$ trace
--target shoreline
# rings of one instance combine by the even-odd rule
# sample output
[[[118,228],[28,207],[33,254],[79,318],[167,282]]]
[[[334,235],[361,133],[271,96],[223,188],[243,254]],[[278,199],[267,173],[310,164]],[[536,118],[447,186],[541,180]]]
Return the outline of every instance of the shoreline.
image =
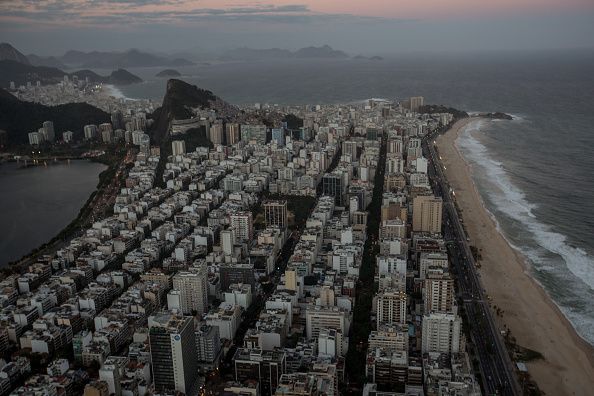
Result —
[[[472,168],[461,153],[455,143],[467,124],[480,120],[476,118],[467,118],[457,122],[444,134],[437,137],[436,141],[442,161],[446,168],[445,173],[451,186],[455,189],[457,200],[472,245],[476,246],[482,254],[480,273],[483,284],[494,305],[504,309],[503,317],[493,315],[501,329],[505,326],[511,330],[511,335],[517,339],[518,345],[532,349],[542,354],[545,359],[526,362],[527,370],[541,390],[550,395],[588,394],[594,384],[591,374],[594,370],[594,347],[581,337],[540,283],[530,275],[530,265],[521,252],[514,248],[500,230],[494,217],[485,205],[472,177]]]
[[[115,85],[113,84],[103,84],[102,87],[101,92],[106,95],[114,98],[119,100],[134,101],[138,99],[136,99],[127,97],[122,91],[122,90]]]
[[[0,265],[0,274],[20,273],[23,268],[33,263],[39,256],[58,249],[60,245],[76,236],[77,228],[81,227],[88,221],[90,216],[94,213],[96,201],[108,193],[111,186],[116,179],[111,175],[116,173],[118,168],[121,167],[122,159],[112,163],[105,162],[94,158],[83,158],[80,160],[101,164],[106,167],[97,176],[98,180],[94,190],[90,194],[84,202],[75,217],[47,241],[40,245],[34,248],[17,259]],[[17,168],[18,171],[23,168]]]

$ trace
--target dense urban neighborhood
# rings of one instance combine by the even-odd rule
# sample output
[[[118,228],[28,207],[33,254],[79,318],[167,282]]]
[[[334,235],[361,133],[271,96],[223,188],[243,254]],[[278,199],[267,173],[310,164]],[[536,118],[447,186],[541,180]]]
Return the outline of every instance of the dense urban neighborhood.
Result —
[[[33,156],[17,158],[38,165],[34,150],[94,141],[98,155],[102,147],[122,147],[126,155],[118,170],[116,189],[101,200],[111,205],[88,226],[58,245],[58,249],[29,257],[28,266],[17,267],[0,282],[0,349],[4,358],[0,373],[0,393],[15,395],[172,395],[176,394],[271,395],[481,395],[481,387],[494,381],[481,377],[475,357],[469,354],[467,334],[456,296],[450,241],[445,238],[443,191],[437,190],[432,158],[427,157],[427,139],[455,122],[456,112],[425,112],[422,96],[402,101],[371,100],[354,104],[293,106],[260,105],[239,109],[210,96],[189,106],[166,99],[189,95],[167,92],[163,107],[156,111],[153,102],[111,97],[103,86],[66,78],[55,86],[12,86],[12,93],[20,99],[48,105],[61,104],[63,100],[83,100],[109,112],[111,122],[84,125],[78,138],[70,131],[57,131],[50,119],[28,135]],[[167,87],[186,87],[173,79]],[[170,119],[162,120],[166,102]],[[496,382],[494,391],[506,390]]]

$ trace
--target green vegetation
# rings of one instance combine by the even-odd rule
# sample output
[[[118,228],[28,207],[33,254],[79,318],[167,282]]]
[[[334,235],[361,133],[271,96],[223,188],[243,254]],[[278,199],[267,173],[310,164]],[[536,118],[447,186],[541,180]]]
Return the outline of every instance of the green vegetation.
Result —
[[[202,127],[188,130],[186,133],[179,138],[176,135],[175,140],[181,140],[185,141],[186,145],[186,151],[189,152],[195,151],[197,147],[205,147],[212,148],[215,146],[209,140],[206,133],[206,129],[203,125]]]
[[[44,121],[53,121],[56,134],[68,130],[73,132],[76,140],[82,140],[83,134],[83,127],[88,124],[101,124],[110,120],[110,115],[105,112],[86,103],[72,103],[55,106],[46,106],[35,103],[21,101],[7,92],[0,89],[0,129],[7,131],[7,146],[28,145],[28,133],[38,130]]]
[[[303,127],[304,124],[303,119],[293,114],[287,114],[282,120],[282,121],[287,123],[287,128],[293,130],[297,130],[302,127]]]
[[[425,105],[420,107],[419,112],[420,113],[432,114],[435,113],[451,113],[454,117],[455,121],[456,120],[469,117],[468,113],[457,109],[441,105]]]
[[[369,213],[367,227],[367,234],[359,276],[359,280],[357,286],[353,320],[354,325],[350,336],[350,343],[346,359],[347,363],[346,368],[349,380],[357,384],[361,388],[366,381],[365,372],[365,364],[368,338],[371,331],[370,313],[372,309],[372,301],[374,292],[375,259],[380,247],[376,243],[378,239],[381,214],[381,202],[383,190],[385,165],[386,142],[384,137],[381,144],[380,157],[374,181],[374,187],[372,200],[368,208]]]
[[[537,360],[543,360],[544,356],[539,352],[528,348],[523,347],[519,347],[519,351],[518,358],[519,360],[527,362]]]

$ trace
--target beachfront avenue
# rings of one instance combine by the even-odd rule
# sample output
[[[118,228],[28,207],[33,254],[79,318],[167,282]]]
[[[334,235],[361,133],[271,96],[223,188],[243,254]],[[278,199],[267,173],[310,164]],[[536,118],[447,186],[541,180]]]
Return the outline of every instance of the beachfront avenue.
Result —
[[[484,389],[490,394],[518,395],[522,393],[518,383],[515,368],[495,323],[477,271],[473,254],[469,246],[469,239],[460,221],[460,216],[455,204],[455,193],[449,185],[443,171],[443,166],[436,151],[434,140],[439,132],[426,136],[423,142],[423,147],[431,165],[429,175],[435,192],[443,198],[445,207],[444,216],[444,234],[452,265],[456,270],[458,283],[457,295],[463,306],[466,314],[466,320],[470,327],[471,339],[478,356]],[[459,120],[459,125],[469,120]],[[452,129],[461,127],[454,125]]]

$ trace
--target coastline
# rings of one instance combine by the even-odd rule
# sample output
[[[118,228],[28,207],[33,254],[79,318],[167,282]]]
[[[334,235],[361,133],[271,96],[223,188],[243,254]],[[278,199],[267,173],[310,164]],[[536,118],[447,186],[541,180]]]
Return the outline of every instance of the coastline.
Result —
[[[450,184],[456,192],[457,201],[472,245],[476,246],[482,254],[480,273],[484,287],[492,300],[492,305],[504,309],[503,317],[493,315],[501,330],[505,326],[511,330],[511,335],[516,338],[518,344],[541,353],[545,359],[527,362],[528,371],[541,390],[551,395],[589,394],[594,383],[591,374],[594,370],[594,347],[585,341],[575,330],[572,325],[538,282],[529,275],[530,267],[525,257],[508,242],[499,230],[496,222],[486,207],[472,178],[472,169],[458,149],[455,142],[465,127],[476,119],[469,118],[458,121],[451,129],[436,139],[437,144],[443,163],[446,167],[445,173]]]
[[[130,100],[134,100],[134,99],[126,97],[122,91],[116,86],[112,84],[103,84],[102,87],[101,91],[108,96],[109,96],[113,97],[117,99]]]

